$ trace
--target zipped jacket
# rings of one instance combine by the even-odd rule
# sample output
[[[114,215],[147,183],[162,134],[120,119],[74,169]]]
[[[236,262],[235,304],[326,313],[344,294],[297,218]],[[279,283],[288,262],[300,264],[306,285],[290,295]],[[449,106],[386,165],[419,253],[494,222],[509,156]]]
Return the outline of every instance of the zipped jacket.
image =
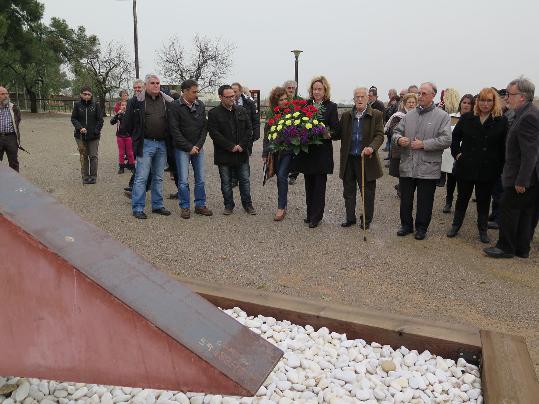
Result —
[[[99,139],[102,127],[103,127],[103,115],[100,106],[91,99],[87,101],[81,99],[81,100],[75,103],[71,117],[71,121],[75,129],[74,134],[75,138],[87,141],[92,140]],[[80,131],[84,128],[88,131],[84,135]]]

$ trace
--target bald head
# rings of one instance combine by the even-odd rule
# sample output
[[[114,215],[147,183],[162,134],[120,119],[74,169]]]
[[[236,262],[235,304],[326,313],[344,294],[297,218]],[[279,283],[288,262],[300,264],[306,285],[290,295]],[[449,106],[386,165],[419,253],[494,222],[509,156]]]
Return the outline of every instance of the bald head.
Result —
[[[5,105],[8,103],[9,103],[9,93],[5,87],[0,86],[0,104]]]

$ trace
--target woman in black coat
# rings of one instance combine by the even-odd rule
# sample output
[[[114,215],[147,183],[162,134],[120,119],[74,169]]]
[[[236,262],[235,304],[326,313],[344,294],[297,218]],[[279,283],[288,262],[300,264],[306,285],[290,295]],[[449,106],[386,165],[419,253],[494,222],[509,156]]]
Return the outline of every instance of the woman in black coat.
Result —
[[[310,145],[308,154],[301,152],[292,160],[291,171],[300,172],[304,174],[305,182],[305,193],[307,209],[307,215],[304,222],[309,224],[310,229],[318,226],[323,217],[325,205],[325,200],[327,175],[333,173],[334,164],[333,159],[333,150],[331,137],[331,133],[337,131],[338,125],[338,119],[337,104],[330,101],[330,86],[327,80],[323,75],[312,79],[309,89],[309,97],[308,104],[313,105],[319,110],[319,114],[328,131],[321,145]]]
[[[454,129],[451,148],[452,155],[455,159],[454,175],[457,181],[457,199],[452,227],[447,234],[449,238],[457,235],[464,219],[469,200],[474,188],[477,202],[477,223],[481,242],[486,243],[490,242],[487,232],[488,217],[491,191],[496,180],[503,171],[505,140],[508,129],[508,121],[502,114],[501,102],[497,92],[490,88],[484,88],[479,94],[473,111],[462,115]]]

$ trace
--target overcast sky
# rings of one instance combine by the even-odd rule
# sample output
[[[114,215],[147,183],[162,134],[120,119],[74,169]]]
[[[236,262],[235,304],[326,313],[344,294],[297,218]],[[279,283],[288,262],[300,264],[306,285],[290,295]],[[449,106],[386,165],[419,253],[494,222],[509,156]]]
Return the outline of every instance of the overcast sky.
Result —
[[[536,0],[451,0],[366,1],[362,0],[277,0],[267,1],[245,0],[138,0],[139,54],[142,76],[150,72],[159,72],[155,51],[174,34],[180,37],[189,49],[194,33],[223,38],[236,46],[230,80],[240,82],[252,89],[260,89],[264,98],[272,87],[294,77],[294,62],[292,49],[301,49],[299,69],[300,94],[306,94],[309,80],[315,75],[324,74],[332,85],[332,99],[337,102],[350,101],[353,87],[377,85],[381,99],[387,100],[387,89],[394,87],[398,90],[413,83],[433,80],[440,88],[455,87],[461,95],[467,92],[475,93],[484,86],[505,87],[510,80],[524,73],[539,86],[539,53],[537,49],[539,4]],[[84,25],[89,33],[97,34],[103,44],[113,39],[126,44],[133,55],[132,0],[41,0],[45,5],[45,20],[53,16],[64,18],[71,26]]]

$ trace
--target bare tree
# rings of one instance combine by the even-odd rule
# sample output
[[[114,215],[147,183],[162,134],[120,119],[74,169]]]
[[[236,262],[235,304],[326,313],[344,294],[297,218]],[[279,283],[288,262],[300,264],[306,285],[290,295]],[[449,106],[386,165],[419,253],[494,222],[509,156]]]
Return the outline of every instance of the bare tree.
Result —
[[[121,88],[126,87],[133,76],[133,65],[130,57],[124,45],[113,41],[108,43],[105,48],[101,48],[94,54],[89,55],[81,61],[76,68],[76,77],[77,84],[91,84],[102,108],[105,112],[105,102],[108,95]]]
[[[193,41],[193,48],[190,54],[187,54],[179,38],[176,36],[171,37],[168,43],[164,44],[161,49],[156,52],[158,59],[160,68],[160,72],[165,79],[175,83],[180,83],[188,79],[193,79],[198,82],[201,90],[214,90],[220,85],[230,70],[232,63],[232,57],[235,46],[219,38],[215,39],[210,38],[196,34]]]

